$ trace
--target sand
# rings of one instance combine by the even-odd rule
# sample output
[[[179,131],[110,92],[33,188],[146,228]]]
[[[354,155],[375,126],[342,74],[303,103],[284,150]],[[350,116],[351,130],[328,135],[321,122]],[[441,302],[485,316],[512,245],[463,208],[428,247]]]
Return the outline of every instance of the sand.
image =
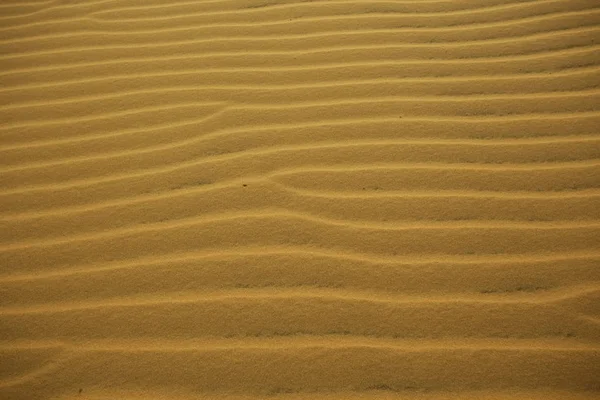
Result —
[[[0,400],[72,399],[177,400],[325,399],[521,400],[600,399],[600,3],[592,0],[63,0],[31,1],[3,0],[0,9]]]

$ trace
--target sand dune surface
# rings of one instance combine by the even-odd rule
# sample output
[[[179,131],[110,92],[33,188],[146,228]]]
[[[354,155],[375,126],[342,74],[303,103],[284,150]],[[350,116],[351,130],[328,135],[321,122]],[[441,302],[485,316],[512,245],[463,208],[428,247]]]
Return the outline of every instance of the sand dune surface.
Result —
[[[122,400],[389,399],[455,400],[598,399],[600,391],[600,3],[590,0],[22,0],[0,2],[0,398],[8,400],[69,399]]]

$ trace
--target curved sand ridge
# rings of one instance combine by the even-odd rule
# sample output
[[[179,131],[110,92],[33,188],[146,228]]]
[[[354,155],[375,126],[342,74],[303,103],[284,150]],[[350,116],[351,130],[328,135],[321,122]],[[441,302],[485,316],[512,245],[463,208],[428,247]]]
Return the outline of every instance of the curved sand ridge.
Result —
[[[600,396],[600,128],[600,7],[590,0],[405,0],[283,0],[161,0],[7,1],[0,3],[0,393],[1,399],[436,399],[591,399]]]

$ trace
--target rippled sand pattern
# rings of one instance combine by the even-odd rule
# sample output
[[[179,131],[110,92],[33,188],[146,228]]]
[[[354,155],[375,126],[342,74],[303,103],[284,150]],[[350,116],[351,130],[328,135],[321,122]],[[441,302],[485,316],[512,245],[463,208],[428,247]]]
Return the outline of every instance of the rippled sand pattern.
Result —
[[[76,399],[170,400],[219,399],[227,400],[294,399],[552,400],[600,398],[600,5],[594,0],[70,0],[30,1],[5,0],[0,3],[0,396],[1,400]]]

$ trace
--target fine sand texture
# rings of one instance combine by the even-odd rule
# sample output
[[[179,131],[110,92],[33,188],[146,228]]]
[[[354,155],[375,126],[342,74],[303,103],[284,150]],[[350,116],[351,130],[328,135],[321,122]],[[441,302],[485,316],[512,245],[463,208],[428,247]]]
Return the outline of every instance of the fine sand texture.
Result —
[[[600,1],[589,0],[1,0],[0,11],[0,400],[189,400],[193,399],[450,400],[600,399]]]

